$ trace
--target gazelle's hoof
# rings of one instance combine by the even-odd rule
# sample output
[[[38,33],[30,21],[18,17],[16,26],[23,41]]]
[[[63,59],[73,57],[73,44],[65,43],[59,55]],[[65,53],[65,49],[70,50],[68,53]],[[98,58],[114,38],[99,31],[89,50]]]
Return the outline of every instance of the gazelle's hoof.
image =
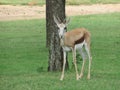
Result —
[[[77,77],[76,80],[79,80],[79,77]]]
[[[76,80],[79,80],[79,75],[77,75],[76,78]]]
[[[82,72],[79,77],[81,79],[83,76]]]
[[[63,81],[62,77],[61,79],[60,77],[60,81]]]
[[[90,79],[90,75],[88,75],[87,77],[88,81]]]
[[[64,75],[62,75],[60,79],[62,81],[63,81]]]

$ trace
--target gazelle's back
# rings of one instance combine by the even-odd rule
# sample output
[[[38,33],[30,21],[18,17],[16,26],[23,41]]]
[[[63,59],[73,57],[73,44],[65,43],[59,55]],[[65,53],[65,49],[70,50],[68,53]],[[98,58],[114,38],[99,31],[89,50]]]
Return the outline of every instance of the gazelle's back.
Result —
[[[65,45],[70,47],[74,47],[75,44],[78,44],[82,42],[87,38],[90,37],[90,33],[84,28],[79,28],[72,30],[65,33],[65,40],[64,38],[65,42]]]

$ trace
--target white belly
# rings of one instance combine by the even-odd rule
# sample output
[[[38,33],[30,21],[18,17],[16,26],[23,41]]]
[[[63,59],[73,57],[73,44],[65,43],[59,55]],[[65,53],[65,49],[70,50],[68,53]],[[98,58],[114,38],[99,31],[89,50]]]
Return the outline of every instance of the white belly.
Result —
[[[81,42],[83,43],[77,44],[75,46],[76,51],[77,50],[82,48],[85,43],[85,41]],[[62,47],[64,51],[68,52],[72,50],[72,47],[64,46]]]
[[[77,44],[75,45],[75,49],[81,49],[85,43],[85,41],[81,42],[83,43]]]

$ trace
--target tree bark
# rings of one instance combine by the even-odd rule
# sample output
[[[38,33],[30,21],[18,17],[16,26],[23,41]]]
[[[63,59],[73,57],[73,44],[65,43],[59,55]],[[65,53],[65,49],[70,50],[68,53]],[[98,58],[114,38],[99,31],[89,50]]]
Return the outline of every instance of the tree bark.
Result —
[[[60,45],[60,41],[58,35],[58,28],[54,21],[53,16],[54,15],[59,17],[62,22],[65,18],[65,0],[46,0],[46,37],[47,35],[46,39],[47,37],[46,44],[47,45],[49,52],[49,56],[48,67],[48,71],[58,71],[62,70],[63,62],[63,53],[62,49]],[[68,68],[68,61],[66,64],[66,68]]]

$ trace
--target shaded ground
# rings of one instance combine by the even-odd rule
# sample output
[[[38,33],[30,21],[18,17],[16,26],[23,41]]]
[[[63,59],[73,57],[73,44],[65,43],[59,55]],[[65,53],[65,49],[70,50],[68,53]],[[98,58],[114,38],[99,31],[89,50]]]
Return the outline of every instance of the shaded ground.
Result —
[[[45,18],[45,6],[20,6],[4,5],[0,5],[0,21],[8,20],[12,20],[27,19],[34,19]],[[82,15],[92,14],[107,13],[116,12],[120,12],[120,4],[96,4],[94,5],[88,5],[72,6],[67,6],[66,8],[66,12],[67,16]]]

